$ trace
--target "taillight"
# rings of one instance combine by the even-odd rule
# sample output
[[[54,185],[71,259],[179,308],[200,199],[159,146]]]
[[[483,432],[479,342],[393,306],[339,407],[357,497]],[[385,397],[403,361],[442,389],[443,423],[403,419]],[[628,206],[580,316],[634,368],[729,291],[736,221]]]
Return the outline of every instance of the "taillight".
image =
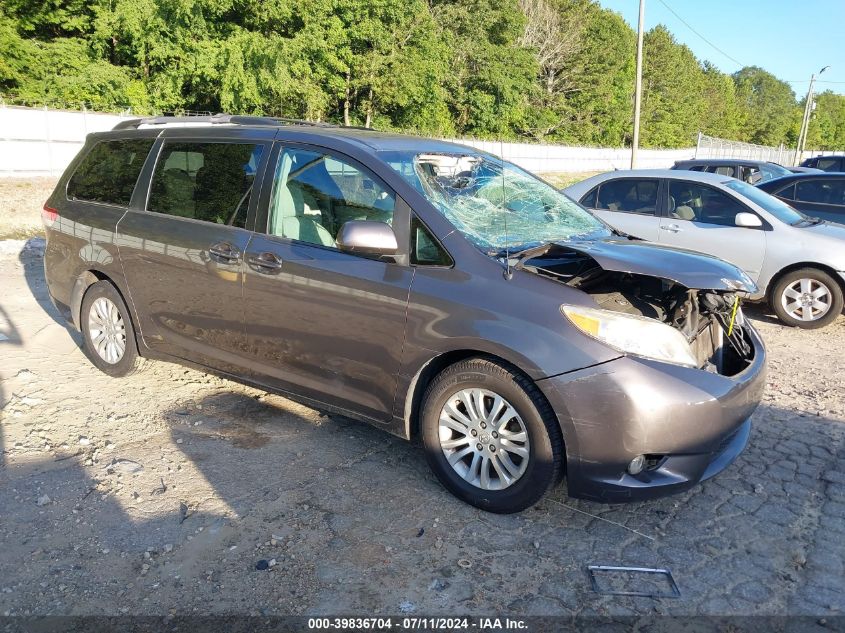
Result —
[[[45,224],[52,224],[58,217],[58,212],[55,208],[49,207],[46,203],[42,210],[42,219]]]

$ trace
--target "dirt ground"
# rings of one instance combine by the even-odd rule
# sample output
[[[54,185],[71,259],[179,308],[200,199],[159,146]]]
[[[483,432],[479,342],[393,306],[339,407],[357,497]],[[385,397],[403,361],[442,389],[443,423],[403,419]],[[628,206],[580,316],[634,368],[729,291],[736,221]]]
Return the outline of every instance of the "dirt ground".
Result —
[[[682,495],[647,503],[610,506],[568,499],[564,484],[537,506],[516,516],[487,515],[451,497],[429,472],[420,448],[348,419],[323,414],[272,395],[171,364],[154,362],[144,374],[115,380],[97,371],[78,350],[79,336],[64,325],[47,299],[39,244],[6,241],[0,254],[0,353],[0,615],[337,614],[613,614],[804,614],[825,618],[845,612],[843,565],[845,554],[845,386],[841,378],[845,333],[845,317],[821,332],[783,328],[757,308],[749,312],[765,338],[770,353],[769,384],[747,450],[722,474]],[[682,594],[678,599],[607,596],[592,592],[584,568],[590,564],[660,567],[671,570]]]
[[[29,178],[25,179],[11,178],[1,178],[0,183],[0,240],[9,239],[21,239],[42,234],[42,229],[40,213],[44,203],[54,189],[56,182],[55,178]]]

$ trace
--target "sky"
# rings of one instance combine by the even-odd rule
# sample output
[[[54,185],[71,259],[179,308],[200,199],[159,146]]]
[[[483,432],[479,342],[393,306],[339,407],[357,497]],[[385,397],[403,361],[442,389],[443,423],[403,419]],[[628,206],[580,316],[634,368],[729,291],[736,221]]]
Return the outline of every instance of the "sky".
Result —
[[[816,73],[824,66],[831,66],[817,80],[815,92],[829,90],[845,95],[845,0],[645,0],[645,31],[663,23],[680,43],[687,45],[699,59],[710,61],[725,73],[732,73],[744,66],[760,66],[782,80],[788,80],[800,99],[806,94],[811,74]],[[598,0],[602,6],[620,13],[633,28],[637,28],[639,0]],[[711,45],[690,29],[684,22],[709,41]]]

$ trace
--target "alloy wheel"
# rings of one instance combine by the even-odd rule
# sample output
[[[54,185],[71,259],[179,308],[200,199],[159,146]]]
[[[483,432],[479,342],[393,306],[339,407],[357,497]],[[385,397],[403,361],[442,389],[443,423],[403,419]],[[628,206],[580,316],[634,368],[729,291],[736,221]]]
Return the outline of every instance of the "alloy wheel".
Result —
[[[832,291],[823,283],[813,278],[803,278],[794,281],[785,288],[781,296],[781,304],[786,313],[791,317],[800,321],[814,321],[820,319],[830,310],[832,303]]]
[[[528,433],[524,422],[513,406],[499,394],[485,389],[472,388],[458,391],[448,398],[440,413],[439,424],[439,436],[441,448],[449,464],[458,475],[472,485],[485,490],[502,490],[512,485],[525,473],[530,457]]]
[[[110,364],[116,364],[123,358],[126,347],[126,328],[118,307],[109,299],[105,297],[99,297],[91,305],[88,317],[88,330],[92,346],[100,358]]]

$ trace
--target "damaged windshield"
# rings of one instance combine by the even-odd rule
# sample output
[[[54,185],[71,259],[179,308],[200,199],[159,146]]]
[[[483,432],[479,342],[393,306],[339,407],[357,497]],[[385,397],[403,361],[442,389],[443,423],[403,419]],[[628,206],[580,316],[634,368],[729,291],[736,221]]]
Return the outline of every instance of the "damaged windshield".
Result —
[[[610,235],[610,230],[582,207],[548,184],[512,164],[486,154],[419,154],[399,152],[384,152],[383,158],[438,209],[457,229],[482,250],[498,253],[507,248],[516,251],[551,241],[565,240],[589,234]]]

